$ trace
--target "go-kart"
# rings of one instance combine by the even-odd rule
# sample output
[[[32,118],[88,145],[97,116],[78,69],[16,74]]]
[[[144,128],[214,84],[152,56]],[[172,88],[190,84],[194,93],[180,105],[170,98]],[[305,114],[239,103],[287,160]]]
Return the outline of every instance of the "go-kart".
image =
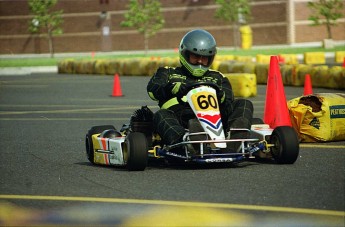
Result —
[[[185,97],[188,103],[195,115],[195,119],[190,120],[182,141],[178,143],[170,145],[165,145],[158,134],[154,132],[152,123],[153,113],[147,106],[144,106],[134,112],[130,119],[129,123],[123,125],[120,131],[116,130],[114,126],[110,125],[93,126],[86,135],[86,152],[88,160],[94,164],[117,166],[123,166],[132,171],[142,171],[147,167],[149,159],[179,160],[184,162],[201,163],[235,163],[247,160],[260,159],[267,159],[272,160],[279,164],[292,164],[297,160],[299,153],[299,143],[297,134],[293,128],[288,126],[280,126],[272,129],[259,118],[253,119],[253,123],[250,130],[246,129],[230,129],[230,132],[225,133],[223,127],[217,99],[217,89],[219,89],[215,84],[207,82],[200,82],[189,88]],[[232,139],[230,135],[232,131],[244,131],[251,135],[249,138],[237,139]],[[238,150],[227,149],[231,143],[236,143],[240,145]],[[179,102],[183,102],[182,98],[178,98]]]

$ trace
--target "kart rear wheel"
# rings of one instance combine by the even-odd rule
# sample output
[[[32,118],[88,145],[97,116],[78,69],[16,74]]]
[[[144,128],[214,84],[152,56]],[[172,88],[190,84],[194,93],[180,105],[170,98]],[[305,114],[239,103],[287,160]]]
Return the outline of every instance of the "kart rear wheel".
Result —
[[[86,135],[85,141],[86,149],[86,154],[89,161],[94,164],[94,149],[92,139],[92,135],[97,134],[98,134],[104,131],[104,130],[111,129],[115,130],[115,127],[111,125],[103,125],[99,126],[95,126],[90,129]]]
[[[299,153],[299,142],[297,134],[293,128],[288,126],[279,126],[274,129],[270,138],[270,143],[274,145],[271,149],[272,155],[275,161],[279,164],[292,164],[297,160]]]
[[[132,132],[126,137],[125,142],[124,154],[124,158],[127,162],[127,169],[131,171],[142,171],[146,168],[148,160],[148,145],[147,140],[145,134],[138,132]]]

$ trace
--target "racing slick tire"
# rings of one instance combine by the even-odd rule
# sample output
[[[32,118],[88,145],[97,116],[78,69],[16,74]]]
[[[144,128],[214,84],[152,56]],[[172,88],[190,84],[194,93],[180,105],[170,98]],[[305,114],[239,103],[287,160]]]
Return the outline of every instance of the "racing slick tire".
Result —
[[[101,133],[105,130],[112,129],[112,130],[116,130],[114,126],[110,125],[102,125],[100,126],[95,126],[90,129],[86,135],[85,141],[86,149],[86,154],[89,161],[94,164],[94,149],[92,141],[92,135]]]
[[[133,133],[129,133],[125,140],[124,157],[124,158],[127,162],[126,168],[130,171],[142,171],[146,168],[148,161],[148,143],[146,137],[144,133],[136,132],[131,132]]]
[[[293,128],[288,126],[279,126],[274,129],[270,137],[270,143],[274,145],[275,146],[271,147],[271,152],[274,159],[276,163],[281,164],[292,164],[297,160],[299,153],[299,142],[297,134]]]

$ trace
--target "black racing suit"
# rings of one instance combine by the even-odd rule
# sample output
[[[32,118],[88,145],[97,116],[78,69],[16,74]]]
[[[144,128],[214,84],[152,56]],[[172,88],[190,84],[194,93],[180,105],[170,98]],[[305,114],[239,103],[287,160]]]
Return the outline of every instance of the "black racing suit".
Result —
[[[154,114],[153,122],[155,131],[161,136],[164,144],[173,144],[181,141],[187,127],[188,120],[196,117],[188,105],[178,103],[176,96],[172,94],[171,88],[173,83],[180,82],[187,86],[199,82],[214,82],[225,94],[225,99],[219,100],[223,126],[226,130],[230,127],[237,128],[250,128],[252,116],[253,116],[253,107],[250,101],[242,99],[235,100],[231,85],[228,79],[222,75],[219,71],[209,70],[201,77],[196,77],[191,74],[183,67],[178,67],[174,68],[168,67],[160,67],[150,80],[147,86],[147,91],[152,100],[158,101],[158,104],[161,109]]]

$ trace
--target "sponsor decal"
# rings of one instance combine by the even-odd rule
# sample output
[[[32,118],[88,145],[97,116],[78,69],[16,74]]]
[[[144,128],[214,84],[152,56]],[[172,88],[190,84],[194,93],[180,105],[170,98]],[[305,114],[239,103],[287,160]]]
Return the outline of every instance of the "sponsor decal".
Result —
[[[104,163],[107,165],[109,165],[109,155],[105,153],[103,154],[104,158]]]
[[[317,129],[321,128],[320,127],[320,122],[318,118],[314,117],[309,124],[311,126]]]
[[[220,114],[209,115],[207,114],[198,113],[197,116],[200,121],[205,123],[215,129],[218,129],[221,125],[221,119]]]
[[[330,117],[331,119],[336,118],[345,118],[345,105],[337,105],[335,106],[330,106]]]
[[[108,143],[108,139],[106,138],[99,138],[99,144],[102,150],[108,150],[108,146],[109,148]]]
[[[213,163],[228,162],[232,162],[236,160],[237,159],[231,158],[216,158],[212,159],[206,159],[205,161],[208,163]]]
[[[217,130],[214,130],[208,126],[206,126],[207,129],[211,131],[211,132],[217,136],[221,136],[221,135],[223,131],[223,127],[221,127]]]

